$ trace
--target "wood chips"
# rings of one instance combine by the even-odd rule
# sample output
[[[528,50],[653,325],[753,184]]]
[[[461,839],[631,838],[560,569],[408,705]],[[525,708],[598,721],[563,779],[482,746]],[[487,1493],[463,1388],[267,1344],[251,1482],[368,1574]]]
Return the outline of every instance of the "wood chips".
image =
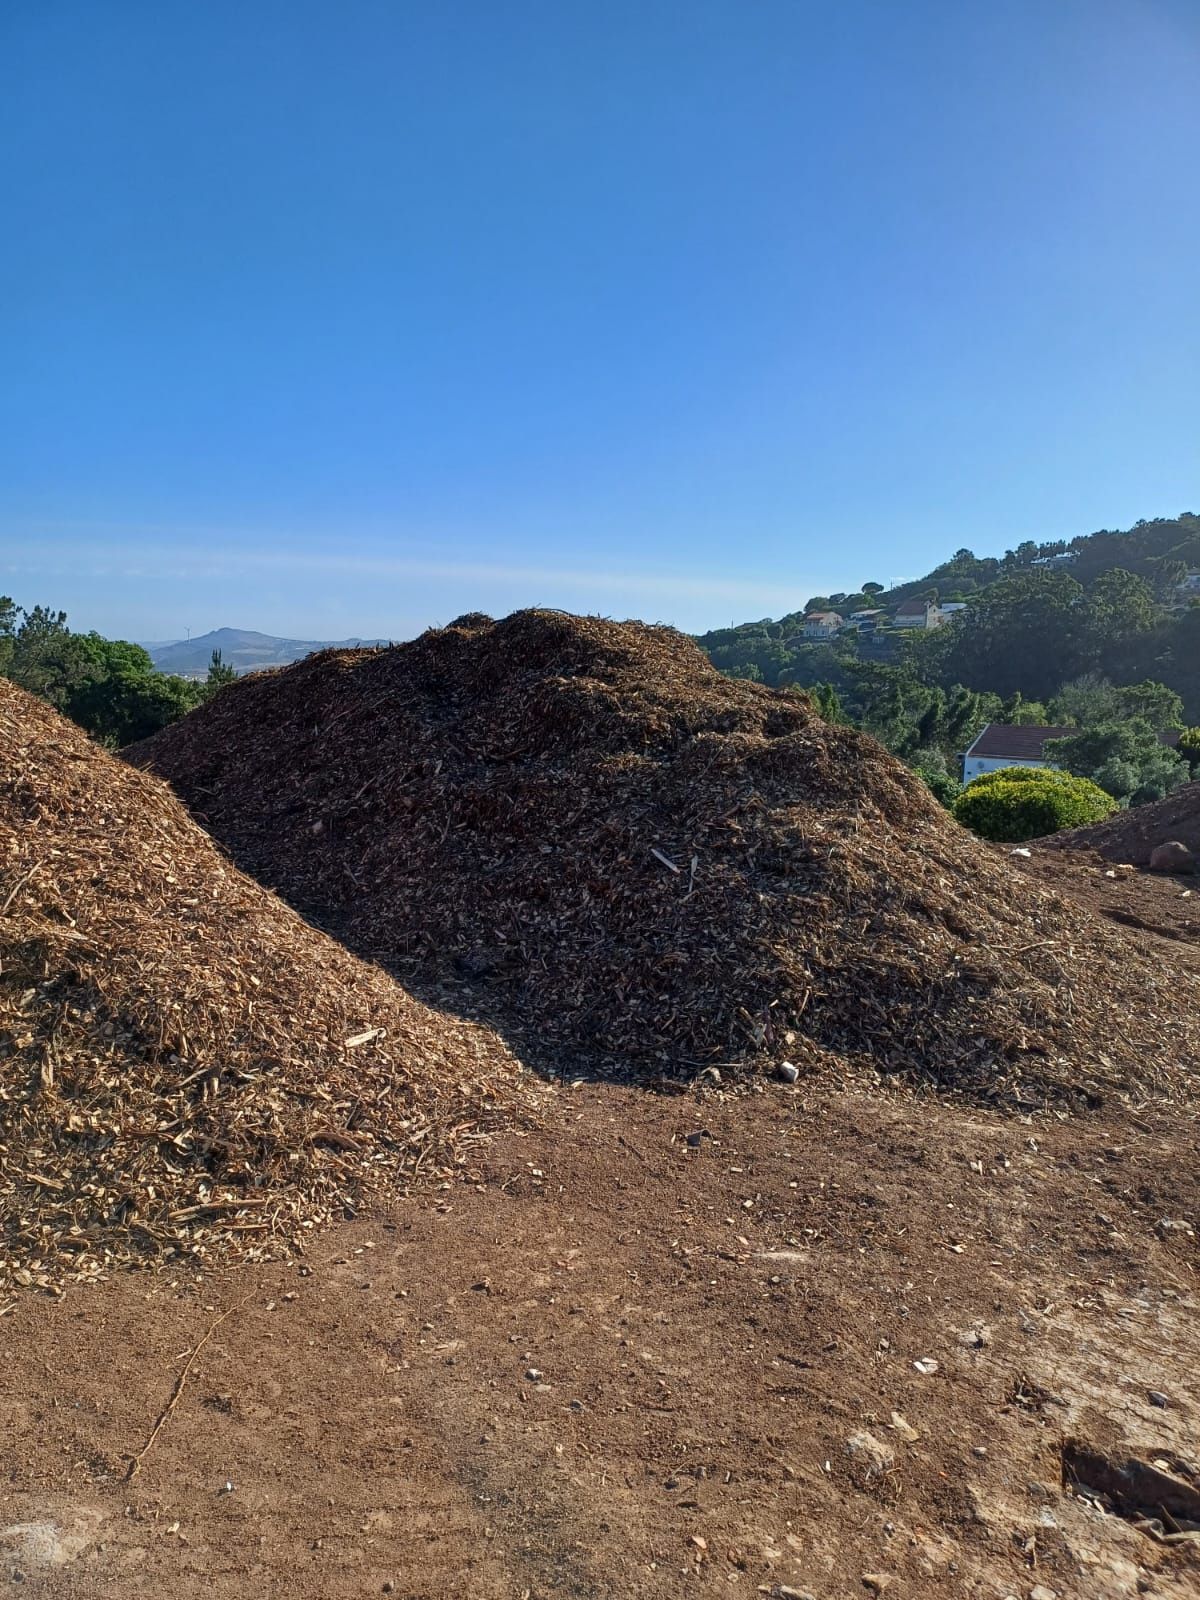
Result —
[[[47,706],[0,679],[0,1280],[51,1287],[66,1278],[92,1276],[114,1263],[152,1259],[202,1262],[215,1255],[259,1257],[301,1247],[309,1229],[357,1204],[364,1191],[384,1182],[394,1187],[419,1172],[434,1178],[467,1160],[475,1143],[523,1098],[518,1066],[494,1035],[416,1003],[380,970],[354,957],[232,866],[163,784],[106,754]]]
[[[497,623],[475,614],[392,650],[331,652],[232,684],[205,708],[126,754],[165,776],[241,865],[411,985],[498,1025],[523,1056],[563,1073],[592,1069],[690,1078],[709,1066],[762,1071],[780,1063],[901,1079],[994,1104],[1085,1106],[1108,1096],[1186,1098],[1200,1054],[1200,985],[1142,946],[1037,887],[950,820],[915,776],[867,737],[825,724],[801,698],[721,677],[691,642],[672,630],[529,610]]]

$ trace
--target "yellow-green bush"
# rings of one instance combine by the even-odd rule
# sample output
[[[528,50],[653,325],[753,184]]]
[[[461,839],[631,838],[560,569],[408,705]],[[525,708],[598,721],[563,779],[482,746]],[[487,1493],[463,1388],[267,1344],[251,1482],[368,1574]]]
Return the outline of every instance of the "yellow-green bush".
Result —
[[[1118,809],[1117,802],[1093,781],[1050,768],[1009,767],[978,777],[964,789],[951,808],[956,820],[980,836],[995,841],[1018,842],[1101,820]]]

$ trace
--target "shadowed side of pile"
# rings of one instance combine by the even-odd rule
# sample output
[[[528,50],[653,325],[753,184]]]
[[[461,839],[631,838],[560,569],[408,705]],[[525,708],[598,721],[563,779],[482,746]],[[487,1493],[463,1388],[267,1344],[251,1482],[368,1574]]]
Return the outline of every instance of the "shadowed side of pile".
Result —
[[[262,1256],[302,1245],[306,1231],[353,1205],[367,1188],[453,1167],[517,1094],[518,1069],[498,1038],[418,1004],[384,973],[353,956],[231,865],[164,784],[108,755],[52,710],[0,679],[0,1278],[47,1283],[139,1257]]]
[[[1200,1053],[1200,988],[1136,944],[1032,885],[953,823],[912,773],[867,737],[824,723],[800,697],[724,678],[675,630],[525,611],[498,623],[474,615],[387,651],[332,652],[230,685],[206,708],[126,754],[164,775],[246,867],[411,982],[466,983],[476,1013],[502,1020],[523,1049],[556,1052],[562,1068],[597,1060],[688,1076],[707,1064],[792,1062],[902,1075],[988,1100],[1094,1099],[1109,1090],[1155,1096],[1185,1094]]]

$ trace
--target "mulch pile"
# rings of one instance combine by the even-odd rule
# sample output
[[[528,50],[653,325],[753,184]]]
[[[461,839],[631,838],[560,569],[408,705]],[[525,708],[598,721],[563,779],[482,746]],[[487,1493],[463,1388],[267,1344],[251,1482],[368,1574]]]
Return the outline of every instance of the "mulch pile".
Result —
[[[1118,812],[1106,821],[1063,832],[1038,843],[1049,849],[1094,849],[1109,860],[1145,867],[1155,846],[1173,840],[1183,843],[1200,859],[1200,782],[1190,782],[1161,800]]]
[[[243,866],[414,986],[442,984],[458,1008],[497,1021],[522,1055],[568,1074],[586,1066],[692,1078],[708,1066],[767,1069],[782,1064],[896,1074],[989,1101],[1077,1103],[1112,1093],[1182,1096],[1200,1059],[1200,984],[1041,889],[953,823],[916,776],[864,735],[824,723],[801,698],[720,676],[691,642],[672,630],[529,610],[497,623],[476,614],[387,651],[335,651],[231,684],[207,707],[126,754],[165,776]]]
[[[355,1205],[364,1190],[423,1172],[432,1177],[467,1160],[503,1105],[519,1101],[518,1068],[497,1038],[474,1026],[428,1011],[379,970],[354,957],[232,866],[164,784],[107,754],[47,706],[0,679],[0,1279],[47,1286],[134,1259],[263,1256],[302,1247],[307,1230]]]

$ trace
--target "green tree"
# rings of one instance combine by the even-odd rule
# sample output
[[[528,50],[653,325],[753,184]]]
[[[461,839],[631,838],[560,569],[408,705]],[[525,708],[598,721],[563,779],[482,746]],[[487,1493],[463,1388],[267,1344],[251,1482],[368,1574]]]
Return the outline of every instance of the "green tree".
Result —
[[[87,680],[93,670],[91,661],[67,626],[66,613],[38,605],[20,613],[21,620],[11,639],[7,675],[23,688],[60,708],[64,707],[72,692]]]
[[[1006,698],[1017,692],[1032,699],[1045,699],[1086,660],[1088,646],[1083,587],[1066,572],[1053,569],[1017,570],[991,584],[972,602],[970,622],[965,626],[936,630],[927,651],[931,669],[979,690],[990,690]]]
[[[88,662],[88,675],[71,690],[62,707],[68,715],[101,742],[120,747],[151,735],[200,703],[202,686],[157,672],[144,648],[126,641],[108,640],[94,632],[75,636],[80,653]]]
[[[1183,727],[1183,702],[1179,695],[1163,683],[1145,679],[1139,683],[1120,687],[1114,692],[1121,715],[1147,720],[1158,732]]]
[[[206,678],[206,684],[213,691],[226,684],[235,681],[237,677],[236,669],[231,665],[224,664],[222,651],[218,648],[213,650]]]
[[[1064,738],[1046,741],[1045,756],[1054,766],[1075,775],[1092,779],[1118,800],[1129,799],[1133,804],[1161,797],[1188,779],[1187,768],[1176,751],[1163,745],[1155,728],[1142,718],[1132,718],[1124,721],[1101,723]]]
[[[1116,718],[1118,712],[1115,691],[1107,678],[1095,672],[1089,672],[1065,682],[1050,702],[1049,711],[1052,721],[1058,725],[1091,726]]]

